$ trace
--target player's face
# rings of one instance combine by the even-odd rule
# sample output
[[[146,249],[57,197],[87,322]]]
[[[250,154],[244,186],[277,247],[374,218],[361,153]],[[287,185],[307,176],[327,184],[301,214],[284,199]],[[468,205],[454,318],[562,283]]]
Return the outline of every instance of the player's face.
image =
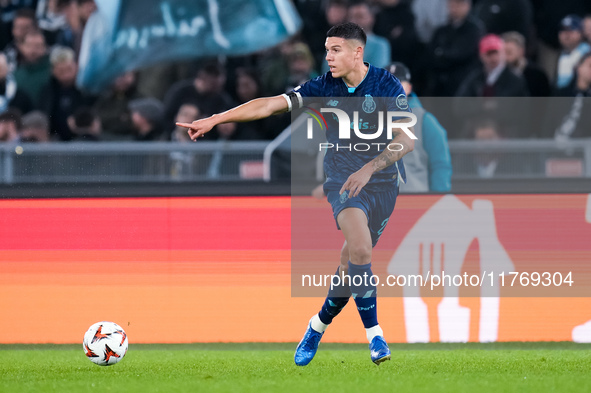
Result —
[[[356,64],[361,57],[363,52],[361,47],[356,40],[347,40],[343,38],[335,37],[328,37],[325,44],[326,52],[326,60],[334,78],[339,78],[347,75],[350,71],[354,69]]]

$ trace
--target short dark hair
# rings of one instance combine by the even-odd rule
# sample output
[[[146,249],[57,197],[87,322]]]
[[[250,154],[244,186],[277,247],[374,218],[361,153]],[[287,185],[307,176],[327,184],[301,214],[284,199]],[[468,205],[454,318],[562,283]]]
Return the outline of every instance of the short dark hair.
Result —
[[[35,26],[37,26],[37,21],[35,11],[31,9],[27,8],[19,8],[15,13],[14,18],[20,18],[32,20]]]
[[[365,45],[367,41],[367,37],[366,34],[360,26],[354,23],[350,22],[345,22],[331,27],[327,33],[327,37],[337,37],[347,39],[353,39],[361,41]]]
[[[16,108],[12,107],[10,107],[5,111],[1,113],[0,114],[0,122],[13,122],[19,131],[22,127],[22,116],[21,111]]]
[[[369,3],[365,0],[354,0],[348,3],[348,8],[350,8],[358,6],[366,6],[373,14],[373,11]]]
[[[223,66],[220,62],[216,61],[207,61],[199,67],[197,75],[206,75],[212,77],[218,77],[225,74],[225,70]]]
[[[75,126],[79,128],[87,128],[91,127],[94,121],[96,120],[97,116],[94,112],[90,107],[82,106],[75,111],[73,115],[74,121]]]
[[[259,74],[256,69],[247,67],[237,67],[235,71],[236,77],[245,76],[251,79],[256,83],[258,88],[260,88],[261,84]]]
[[[348,7],[348,0],[329,0],[327,6],[335,6]]]

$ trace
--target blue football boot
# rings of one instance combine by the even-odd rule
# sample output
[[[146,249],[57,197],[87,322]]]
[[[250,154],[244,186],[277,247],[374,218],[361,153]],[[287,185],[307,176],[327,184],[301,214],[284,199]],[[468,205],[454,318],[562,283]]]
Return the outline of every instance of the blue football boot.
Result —
[[[391,352],[388,346],[383,337],[379,336],[374,337],[369,345],[369,347],[371,354],[371,360],[377,365],[387,360],[391,360]]]
[[[314,357],[317,351],[319,343],[323,335],[323,333],[316,332],[311,326],[311,324],[309,324],[304,336],[298,345],[296,349],[294,358],[296,365],[300,366],[304,366],[310,363]]]

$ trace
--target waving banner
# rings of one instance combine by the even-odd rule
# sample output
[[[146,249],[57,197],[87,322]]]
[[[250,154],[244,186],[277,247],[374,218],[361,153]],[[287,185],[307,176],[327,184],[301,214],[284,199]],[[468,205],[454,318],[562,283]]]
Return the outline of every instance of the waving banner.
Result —
[[[91,16],[85,29],[79,59],[78,86],[93,92],[100,91],[121,73],[162,62],[209,56],[246,54],[274,46],[297,32],[301,24],[300,18],[289,0],[255,0],[246,2],[241,0],[124,0],[96,0],[98,11]]]

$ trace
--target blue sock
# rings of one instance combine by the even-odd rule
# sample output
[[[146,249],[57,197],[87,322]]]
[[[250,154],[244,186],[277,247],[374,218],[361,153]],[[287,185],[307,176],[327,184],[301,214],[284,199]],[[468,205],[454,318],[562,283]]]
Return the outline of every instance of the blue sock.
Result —
[[[348,272],[351,278],[350,287],[351,292],[357,306],[358,311],[365,328],[369,328],[378,325],[377,315],[376,286],[371,284],[371,280],[370,279],[373,274],[371,268],[371,263],[364,265],[355,265],[350,262]]]
[[[330,288],[326,299],[318,315],[322,323],[329,325],[335,317],[338,315],[348,302],[351,295],[348,282],[341,282],[346,280],[341,280],[340,284]],[[339,274],[340,265],[336,272],[336,275],[342,278],[343,276]]]

